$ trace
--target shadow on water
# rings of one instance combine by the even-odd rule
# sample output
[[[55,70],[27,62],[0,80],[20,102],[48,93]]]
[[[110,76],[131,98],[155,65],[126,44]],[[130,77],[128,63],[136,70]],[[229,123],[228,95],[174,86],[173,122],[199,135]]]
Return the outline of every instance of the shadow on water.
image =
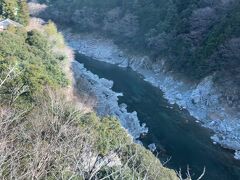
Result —
[[[149,83],[144,81],[140,75],[128,68],[122,68],[102,62],[97,61],[77,53],[76,56],[77,61],[84,64],[86,68],[101,77],[114,81],[114,85],[113,90],[117,92],[121,92],[125,95],[120,98],[120,103],[127,103],[129,111],[137,111],[141,123],[146,123],[149,129],[149,133],[144,137],[141,140],[146,147],[151,143],[155,143],[159,152],[160,152],[159,157],[162,161],[171,156],[171,161],[165,166],[177,170],[182,169],[182,172],[186,171],[186,167],[189,166],[194,178],[201,174],[204,167],[206,167],[206,174],[203,179],[212,180],[236,180],[240,179],[240,161],[235,160],[233,157],[233,152],[222,148],[219,146],[212,143],[210,139],[212,132],[209,130],[200,126],[193,117],[190,116],[187,112],[180,109],[175,105],[171,105],[163,98],[163,94],[159,89],[154,87]]]

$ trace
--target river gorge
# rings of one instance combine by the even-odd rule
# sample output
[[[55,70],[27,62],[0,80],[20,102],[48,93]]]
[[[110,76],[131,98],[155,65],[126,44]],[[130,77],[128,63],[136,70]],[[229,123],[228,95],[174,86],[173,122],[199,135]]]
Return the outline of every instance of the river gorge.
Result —
[[[112,115],[118,117],[122,125],[135,140],[137,143],[141,143],[147,148],[155,150],[154,152],[166,166],[177,171],[181,169],[183,174],[189,166],[193,178],[199,176],[206,167],[206,173],[203,179],[208,179],[231,180],[240,179],[240,162],[234,158],[234,151],[226,149],[216,143],[224,145],[224,142],[234,145],[234,141],[229,141],[228,138],[217,138],[223,132],[220,127],[218,131],[219,124],[212,121],[203,122],[205,114],[204,111],[193,111],[198,108],[189,109],[185,105],[184,96],[176,93],[175,90],[183,90],[189,88],[182,86],[182,83],[168,77],[163,79],[159,78],[156,85],[153,72],[157,74],[161,68],[157,71],[150,68],[146,57],[139,58],[136,62],[136,57],[126,61],[124,53],[118,50],[114,44],[107,42],[98,39],[92,38],[92,35],[75,36],[67,31],[62,31],[70,47],[76,51],[75,60],[72,64],[72,68],[76,81],[77,89],[82,91],[84,85],[88,86],[87,91],[91,89],[91,93],[97,97],[97,101],[96,110],[99,115]],[[198,86],[207,91],[205,88],[211,89],[211,80],[207,79]],[[229,136],[231,140],[235,140],[234,136],[238,137],[239,133],[231,133]],[[222,121],[223,130],[228,122]],[[77,80],[82,79],[78,85]],[[143,65],[146,69],[140,69]],[[209,123],[212,127],[209,130]],[[86,81],[83,85],[81,81]],[[230,127],[235,127],[233,123]],[[238,144],[236,144],[236,149],[238,148]],[[237,125],[235,130],[237,132]]]
[[[97,61],[81,54],[76,53],[76,59],[79,63],[84,64],[85,68],[95,74],[102,78],[108,79],[113,81],[113,91],[123,93],[123,96],[119,96],[119,104],[126,103],[128,112],[137,111],[140,123],[146,123],[149,132],[144,136],[140,137],[141,142],[147,147],[150,144],[154,143],[159,153],[159,158],[163,161],[170,157],[171,157],[170,161],[165,165],[176,170],[180,168],[185,171],[188,164],[192,173],[195,173],[195,176],[199,175],[205,166],[206,168],[206,172],[205,179],[239,179],[240,175],[239,170],[240,162],[234,159],[231,151],[226,150],[217,145],[213,144],[210,138],[214,133],[209,130],[202,127],[197,120],[190,116],[188,112],[175,105],[171,105],[163,96],[163,93],[158,88],[154,87],[149,83],[143,80],[141,75],[140,75],[128,68],[123,68],[103,62]]]
[[[193,178],[199,176],[206,167],[206,173],[203,179],[208,179],[231,180],[240,179],[240,162],[238,161],[240,148],[239,139],[240,135],[239,130],[239,123],[235,124],[239,114],[237,112],[234,116],[225,112],[225,108],[219,104],[218,98],[221,96],[213,86],[211,77],[208,77],[198,84],[192,85],[183,81],[176,79],[170,74],[164,72],[164,60],[157,64],[152,64],[148,57],[143,55],[132,55],[127,54],[116,46],[112,41],[93,34],[74,34],[64,28],[63,33],[70,47],[76,51],[76,61],[72,63],[72,67],[76,81],[80,78],[87,84],[88,88],[97,98],[96,112],[100,115],[112,115],[118,117],[122,125],[137,142],[142,144],[147,148],[153,149],[163,163],[167,161],[166,166],[175,170],[185,172],[189,166]],[[82,81],[78,84],[76,83],[78,89],[82,92]]]
[[[91,0],[1,0],[0,7],[0,136],[0,179],[40,179],[129,180],[240,180],[240,0],[176,0],[172,1],[158,0],[109,0],[105,1]]]

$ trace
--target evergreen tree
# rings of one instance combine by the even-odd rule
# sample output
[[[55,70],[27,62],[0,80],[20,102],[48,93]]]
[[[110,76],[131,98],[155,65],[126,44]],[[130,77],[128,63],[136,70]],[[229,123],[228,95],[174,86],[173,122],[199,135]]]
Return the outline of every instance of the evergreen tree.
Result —
[[[19,0],[18,3],[19,11],[18,16],[18,20],[21,24],[26,25],[28,24],[29,18],[29,13],[28,6],[26,0]]]
[[[18,5],[17,0],[1,0],[1,13],[3,18],[9,18],[13,20],[17,20],[18,12]]]
[[[22,24],[26,26],[29,20],[29,12],[26,0],[0,0],[0,16],[3,18],[8,18],[17,21]]]

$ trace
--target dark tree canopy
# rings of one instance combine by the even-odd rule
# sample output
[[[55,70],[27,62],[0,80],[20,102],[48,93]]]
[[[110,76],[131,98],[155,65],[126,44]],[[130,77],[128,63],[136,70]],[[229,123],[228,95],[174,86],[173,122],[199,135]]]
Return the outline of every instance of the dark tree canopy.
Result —
[[[236,51],[236,46],[232,42],[239,43],[240,31],[240,1],[236,0],[227,1],[209,0],[172,0],[168,1],[164,0],[139,0],[135,1],[119,0],[109,0],[105,1],[93,0],[76,0],[71,2],[63,0],[50,0],[46,2],[51,5],[44,17],[49,17],[60,23],[69,24],[73,25],[75,29],[83,31],[95,31],[100,32],[114,39],[116,43],[129,50],[143,52],[147,53],[151,56],[153,61],[166,60],[166,68],[170,71],[177,72],[194,81],[198,81],[210,75],[215,75],[217,79],[224,81],[235,80],[231,83],[236,85],[235,81],[240,75],[240,56],[235,56],[230,61],[231,53],[228,49]]]

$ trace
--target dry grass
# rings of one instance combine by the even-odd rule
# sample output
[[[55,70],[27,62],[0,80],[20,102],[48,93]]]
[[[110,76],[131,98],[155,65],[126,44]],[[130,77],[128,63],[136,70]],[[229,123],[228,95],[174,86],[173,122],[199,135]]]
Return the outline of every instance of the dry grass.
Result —
[[[0,136],[0,140],[1,144],[0,149],[0,177],[8,179],[41,179],[48,176],[63,176],[67,171],[72,172],[76,171],[76,161],[78,158],[81,162],[88,158],[82,157],[84,151],[87,157],[90,153],[93,145],[92,138],[89,138],[90,134],[79,128],[76,123],[76,116],[73,114],[77,113],[73,111],[65,118],[66,108],[67,108],[64,103],[60,103],[59,98],[55,99],[49,95],[50,102],[43,100],[40,101],[41,106],[31,111],[29,110],[7,113],[7,116],[1,117],[0,128],[1,129]]]

